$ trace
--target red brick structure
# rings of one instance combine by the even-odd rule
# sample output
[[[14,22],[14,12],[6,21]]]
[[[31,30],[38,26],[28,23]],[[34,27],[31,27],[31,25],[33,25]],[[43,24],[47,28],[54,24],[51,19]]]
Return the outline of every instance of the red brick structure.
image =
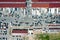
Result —
[[[26,6],[26,2],[25,4],[26,0],[0,0],[0,7],[20,7],[25,8]],[[46,8],[51,7],[51,8],[54,7],[60,7],[60,2],[59,4],[60,0],[32,0],[32,2],[59,2],[57,3],[32,3],[32,7],[48,7]],[[6,2],[25,2],[20,4],[21,3],[14,3],[16,4],[12,3],[14,4],[8,3]],[[5,2],[7,3],[2,3]]]

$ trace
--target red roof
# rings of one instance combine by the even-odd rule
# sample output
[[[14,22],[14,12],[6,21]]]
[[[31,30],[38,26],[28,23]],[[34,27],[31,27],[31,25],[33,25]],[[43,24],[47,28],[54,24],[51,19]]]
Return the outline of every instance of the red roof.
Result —
[[[24,4],[0,4],[0,7],[20,7],[25,8],[27,6]]]
[[[57,2],[55,1],[60,2],[60,0],[31,0],[34,2]],[[0,0],[0,2],[25,2],[27,0]]]
[[[33,2],[32,7],[49,7],[49,4],[46,4],[42,3],[44,4],[34,3]]]
[[[50,8],[55,7],[60,7],[60,3],[50,3],[49,6]]]
[[[56,7],[60,7],[60,1],[60,0],[32,0],[32,2],[49,2],[47,3],[36,3],[32,4],[32,7],[49,7],[47,8],[51,7],[49,8]],[[13,4],[9,3],[10,2],[26,2],[26,0],[0,0],[0,7],[21,7],[25,8],[26,7],[26,3],[20,3],[22,4],[19,3],[15,4],[17,3]],[[56,2],[54,3],[48,3],[50,2]],[[4,2],[6,3],[1,3]],[[55,3],[58,2],[59,2],[59,3]],[[7,4],[7,2],[8,2],[8,3]]]
[[[60,0],[31,0],[34,2],[57,2],[55,1],[60,2]]]
[[[47,26],[60,26],[60,24],[50,24]]]
[[[14,29],[13,28],[12,33],[28,33],[28,30],[26,29]]]
[[[27,0],[0,0],[0,2],[25,2]]]
[[[26,2],[26,0],[0,0],[0,7],[20,7],[25,8],[26,6],[26,4],[24,3],[20,3],[21,2]],[[12,4],[12,2],[13,2],[13,3]],[[19,3],[18,3],[18,2],[19,2]]]

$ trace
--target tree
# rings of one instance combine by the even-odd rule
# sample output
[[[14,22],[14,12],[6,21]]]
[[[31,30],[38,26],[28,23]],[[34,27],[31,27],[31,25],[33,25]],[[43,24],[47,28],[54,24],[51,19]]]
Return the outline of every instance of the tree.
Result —
[[[24,40],[28,40],[28,37],[24,36],[23,39]]]
[[[47,34],[36,34],[35,36],[35,40],[49,40],[49,35]]]

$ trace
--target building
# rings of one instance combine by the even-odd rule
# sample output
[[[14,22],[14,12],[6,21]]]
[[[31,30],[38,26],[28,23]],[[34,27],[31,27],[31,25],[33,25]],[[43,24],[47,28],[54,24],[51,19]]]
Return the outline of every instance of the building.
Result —
[[[3,0],[5,1],[0,0],[0,33],[1,37],[0,35],[0,40],[25,40],[23,39],[30,40],[34,40],[33,37],[34,34],[41,33],[47,33],[45,32],[52,33],[56,33],[60,32],[60,1],[58,0]]]

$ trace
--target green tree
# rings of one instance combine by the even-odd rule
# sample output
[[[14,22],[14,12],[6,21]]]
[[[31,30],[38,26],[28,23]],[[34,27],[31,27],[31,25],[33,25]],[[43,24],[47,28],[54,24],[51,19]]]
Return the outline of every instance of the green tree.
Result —
[[[28,37],[24,36],[23,39],[24,40],[28,40]]]
[[[35,36],[35,40],[49,40],[49,35],[47,34],[36,34]]]

